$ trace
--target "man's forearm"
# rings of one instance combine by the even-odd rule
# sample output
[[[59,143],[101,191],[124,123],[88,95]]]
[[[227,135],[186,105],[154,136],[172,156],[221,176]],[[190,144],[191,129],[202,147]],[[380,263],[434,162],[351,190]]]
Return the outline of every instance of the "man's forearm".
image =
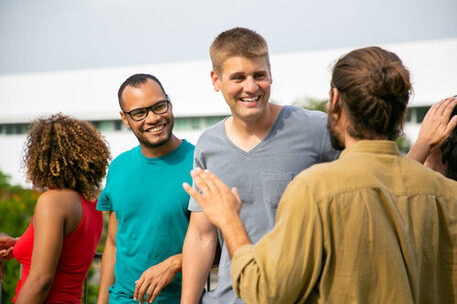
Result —
[[[105,248],[102,259],[101,266],[100,278],[99,291],[97,303],[102,304],[108,303],[109,297],[109,291],[108,293],[109,288],[114,282],[115,277],[114,276],[114,267],[115,263],[116,247],[107,243],[105,246]]]
[[[423,164],[431,152],[432,148],[430,144],[426,142],[416,142],[410,149],[407,155],[408,158],[413,159]]]
[[[213,262],[217,243],[217,236],[210,241],[199,238],[198,236],[188,232],[184,243],[183,250],[182,266],[183,270],[182,297],[181,304],[198,303],[200,299],[204,286]]]
[[[236,216],[227,221],[224,225],[219,227],[222,232],[228,251],[231,260],[236,251],[243,246],[248,244],[252,244],[241,220],[238,216]]]

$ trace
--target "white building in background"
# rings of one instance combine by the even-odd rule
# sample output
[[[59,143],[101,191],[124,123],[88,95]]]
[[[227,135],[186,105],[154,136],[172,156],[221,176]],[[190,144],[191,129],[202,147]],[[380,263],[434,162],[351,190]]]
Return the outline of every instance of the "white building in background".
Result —
[[[210,78],[211,65],[209,60],[201,61],[182,62],[100,69],[60,71],[30,74],[8,75],[0,76],[0,170],[11,176],[11,183],[25,185],[25,176],[20,167],[27,127],[31,120],[40,116],[59,112],[92,122],[101,130],[108,142],[114,157],[137,144],[136,137],[121,123],[117,98],[118,87],[129,76],[136,73],[149,73],[158,76],[171,99],[175,116],[175,134],[195,144],[202,130],[230,114],[229,110],[221,95],[213,90]],[[415,141],[420,123],[430,105],[445,97],[457,94],[457,38],[393,44],[385,44],[381,46],[398,54],[411,72],[414,89],[414,94],[410,100],[407,123],[405,127],[405,132],[411,141]],[[290,104],[300,98],[307,97],[321,99],[328,98],[331,69],[336,60],[353,48],[335,49],[283,54],[271,54],[271,61],[273,82],[271,99],[281,104]]]

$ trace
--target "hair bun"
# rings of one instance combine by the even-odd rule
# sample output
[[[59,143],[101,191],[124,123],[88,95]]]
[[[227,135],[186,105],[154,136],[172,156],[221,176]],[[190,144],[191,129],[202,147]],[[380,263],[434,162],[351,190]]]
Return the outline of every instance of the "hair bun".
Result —
[[[398,96],[404,96],[409,94],[409,86],[404,84],[409,84],[409,75],[401,65],[398,62],[392,61],[390,63],[384,64],[372,69],[369,76],[370,80],[368,86],[369,93],[373,96],[386,101],[398,102]],[[402,105],[406,107],[406,104]]]

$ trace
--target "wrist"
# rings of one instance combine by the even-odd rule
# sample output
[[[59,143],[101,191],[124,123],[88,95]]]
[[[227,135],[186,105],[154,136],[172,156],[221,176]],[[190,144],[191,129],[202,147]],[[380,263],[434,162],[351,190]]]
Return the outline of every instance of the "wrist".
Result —
[[[251,243],[251,242],[243,224],[240,217],[237,217],[228,222],[224,225],[220,227],[220,228],[225,240],[230,258],[231,259],[236,251],[243,246]]]
[[[178,254],[171,257],[170,258],[170,266],[172,270],[176,273],[181,271],[182,269],[182,254]]]
[[[424,139],[418,138],[415,144],[413,145],[420,149],[424,151],[430,152],[434,147],[434,145],[429,141]]]

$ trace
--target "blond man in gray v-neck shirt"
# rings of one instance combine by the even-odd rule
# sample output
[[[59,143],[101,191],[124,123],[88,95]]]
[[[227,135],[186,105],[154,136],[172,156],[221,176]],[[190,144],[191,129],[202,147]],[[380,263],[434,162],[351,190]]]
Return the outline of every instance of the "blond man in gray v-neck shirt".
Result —
[[[212,171],[230,187],[236,187],[243,203],[240,215],[251,240],[255,243],[270,230],[274,227],[276,210],[282,193],[287,185],[298,173],[314,164],[335,159],[338,154],[331,146],[326,128],[326,114],[319,112],[305,110],[291,106],[283,107],[269,102],[272,80],[266,41],[258,34],[245,28],[234,28],[220,34],[212,44],[210,51],[213,67],[211,74],[214,89],[221,92],[231,111],[232,116],[205,131],[198,141],[195,152],[194,166]],[[216,290],[204,294],[202,303],[243,303],[232,290],[230,275],[230,262],[224,241],[214,225],[212,225],[196,201],[190,200],[189,208],[192,212],[190,222],[183,249],[183,278],[182,303],[198,303],[211,266],[213,261],[218,239],[222,249]]]

